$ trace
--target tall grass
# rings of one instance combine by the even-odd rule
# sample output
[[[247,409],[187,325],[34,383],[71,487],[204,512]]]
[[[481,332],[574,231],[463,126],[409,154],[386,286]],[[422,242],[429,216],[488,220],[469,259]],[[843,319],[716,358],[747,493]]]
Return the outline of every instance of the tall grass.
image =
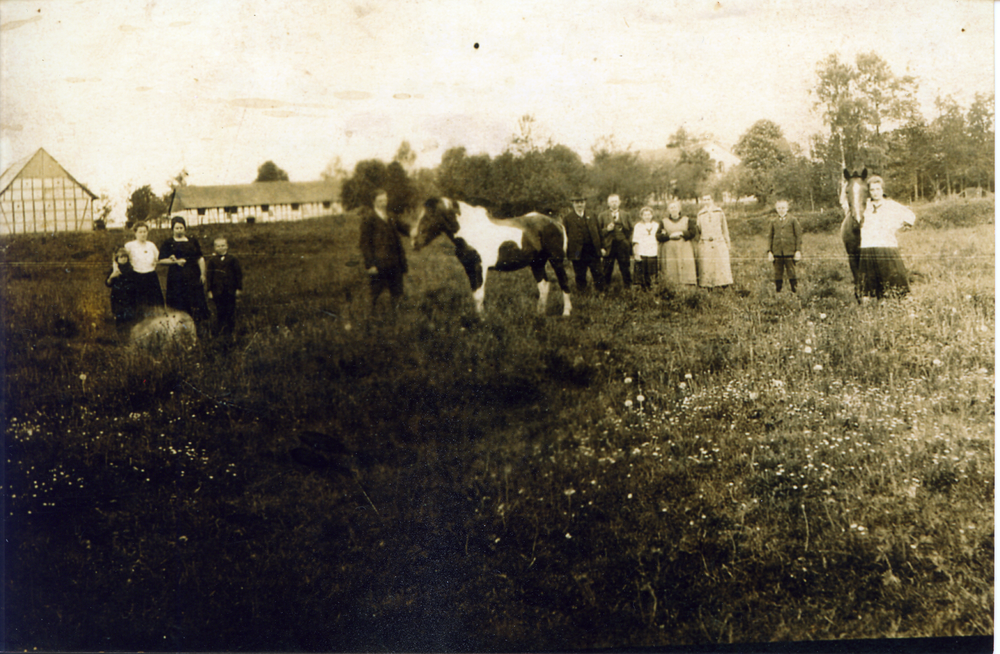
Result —
[[[622,292],[575,297],[573,317],[537,317],[530,273],[490,275],[485,319],[475,318],[463,271],[444,244],[411,256],[406,299],[396,315],[383,303],[372,312],[356,254],[356,224],[333,218],[291,224],[204,230],[203,243],[224,232],[247,273],[236,342],[229,350],[204,342],[190,352],[148,353],[116,343],[102,276],[117,235],[97,234],[4,242],[4,424],[8,439],[8,645],[45,649],[542,649],[992,633],[994,448],[993,225],[902,233],[901,246],[914,280],[910,298],[857,306],[841,246],[832,233],[807,233],[798,294],[774,294],[761,234],[749,229],[734,240],[734,289]]]

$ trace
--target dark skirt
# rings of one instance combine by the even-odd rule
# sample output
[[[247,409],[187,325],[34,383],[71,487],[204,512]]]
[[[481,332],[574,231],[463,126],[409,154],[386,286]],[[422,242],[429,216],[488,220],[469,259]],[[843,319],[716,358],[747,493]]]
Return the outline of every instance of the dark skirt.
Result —
[[[157,273],[153,271],[148,273],[136,273],[135,288],[137,312],[137,317],[141,319],[156,314],[164,308],[164,298]]]
[[[207,304],[204,288],[198,279],[193,282],[172,280],[168,277],[166,300],[169,307],[188,313],[197,322],[208,320],[210,316]]]
[[[881,298],[888,296],[903,296],[909,292],[908,277],[907,272],[898,248],[861,248],[860,252],[859,273],[859,280],[860,292],[862,296]]]

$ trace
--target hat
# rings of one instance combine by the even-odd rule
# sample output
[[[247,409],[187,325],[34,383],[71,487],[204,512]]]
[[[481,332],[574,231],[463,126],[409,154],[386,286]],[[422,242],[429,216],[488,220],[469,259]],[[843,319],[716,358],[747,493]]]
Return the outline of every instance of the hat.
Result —
[[[576,195],[571,198],[571,202],[575,202],[586,201],[586,197],[581,195]]]

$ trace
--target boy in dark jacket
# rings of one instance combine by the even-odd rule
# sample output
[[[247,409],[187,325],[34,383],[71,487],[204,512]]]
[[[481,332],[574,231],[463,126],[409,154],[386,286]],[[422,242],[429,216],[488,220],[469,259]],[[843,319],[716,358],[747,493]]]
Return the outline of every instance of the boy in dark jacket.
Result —
[[[137,317],[137,275],[132,268],[128,252],[123,248],[119,248],[115,254],[111,273],[106,280],[106,284],[111,290],[110,301],[117,328],[120,333],[125,331]]]
[[[779,217],[771,221],[768,245],[768,260],[773,264],[776,292],[780,292],[783,285],[783,280],[786,270],[792,293],[796,292],[797,281],[795,263],[801,259],[801,238],[802,230],[798,220],[788,216],[788,202],[780,199],[774,206]]]
[[[206,283],[208,290],[208,297],[214,301],[216,308],[216,322],[213,335],[231,339],[234,331],[235,319],[236,298],[242,293],[242,271],[238,260],[228,253],[228,243],[225,238],[219,237],[214,240],[214,253],[206,263]]]

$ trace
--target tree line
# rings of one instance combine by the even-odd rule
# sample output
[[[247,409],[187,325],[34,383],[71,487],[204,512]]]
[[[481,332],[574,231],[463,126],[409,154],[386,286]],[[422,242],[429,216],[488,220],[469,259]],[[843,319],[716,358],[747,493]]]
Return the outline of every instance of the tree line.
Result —
[[[648,157],[616,144],[612,135],[600,138],[591,149],[592,161],[587,165],[570,147],[538,138],[533,116],[522,117],[504,152],[497,156],[469,153],[463,146],[447,150],[435,170],[422,169],[409,176],[415,157],[406,141],[389,166],[377,160],[361,161],[350,175],[335,164],[344,181],[342,200],[346,210],[365,204],[375,186],[388,189],[392,205],[401,210],[413,196],[439,194],[489,206],[501,216],[532,210],[560,211],[572,195],[582,194],[598,201],[615,192],[630,207],[671,198],[690,199],[707,192],[716,196],[753,197],[763,206],[780,196],[804,208],[836,207],[843,168],[864,169],[883,175],[887,194],[910,202],[950,195],[972,187],[994,192],[994,95],[977,94],[969,107],[963,109],[951,96],[939,97],[935,104],[936,116],[929,121],[921,114],[916,97],[919,80],[909,75],[896,75],[880,56],[870,51],[847,63],[834,53],[817,63],[815,85],[811,90],[815,109],[822,115],[825,131],[812,136],[807,150],[787,140],[781,127],[769,119],[760,119],[741,136],[732,151],[742,163],[720,173],[704,146],[705,139],[678,129],[659,156]]]
[[[951,96],[937,97],[934,117],[928,120],[920,111],[916,96],[920,84],[914,76],[895,74],[880,56],[872,52],[858,55],[852,63],[832,54],[817,63],[815,85],[811,90],[815,110],[823,117],[824,131],[811,136],[807,150],[787,140],[780,125],[766,118],[756,122],[740,137],[732,151],[742,163],[721,172],[705,148],[707,138],[678,129],[657,153],[640,152],[618,145],[613,136],[600,137],[591,148],[591,163],[584,163],[579,154],[567,146],[539,136],[539,127],[532,115],[522,116],[504,151],[495,157],[454,146],[443,154],[440,164],[432,169],[415,167],[417,155],[405,140],[390,163],[375,159],[361,161],[348,173],[336,157],[323,172],[321,177],[342,182],[342,203],[346,211],[371,202],[374,188],[386,188],[392,210],[401,211],[419,197],[443,195],[489,207],[499,215],[514,215],[531,210],[562,211],[571,195],[584,195],[599,202],[612,193],[618,193],[627,207],[674,198],[691,199],[706,193],[734,198],[753,197],[763,206],[780,196],[803,208],[836,207],[842,168],[865,169],[884,176],[887,195],[907,201],[931,200],[973,188],[995,191],[994,156],[995,127],[993,94],[976,94],[970,106],[963,107]],[[126,212],[128,227],[138,220],[156,220],[164,215],[175,187],[186,184],[186,170],[169,182],[170,190],[161,198],[147,185],[132,192]],[[260,166],[255,182],[288,181],[288,174],[270,160]]]

